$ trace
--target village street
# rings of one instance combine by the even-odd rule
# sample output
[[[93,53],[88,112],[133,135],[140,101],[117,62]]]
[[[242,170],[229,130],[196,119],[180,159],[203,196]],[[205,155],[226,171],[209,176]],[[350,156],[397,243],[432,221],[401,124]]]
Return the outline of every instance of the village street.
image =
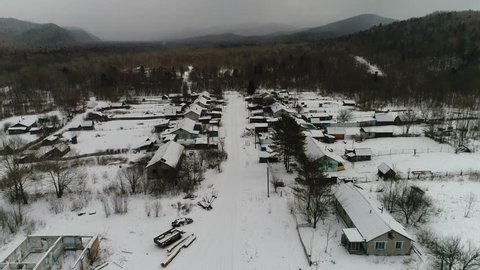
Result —
[[[247,122],[247,114],[244,101],[240,95],[235,93],[227,96],[228,104],[223,121],[226,133],[225,147],[229,158],[223,166],[223,173],[217,174],[207,174],[207,180],[201,185],[206,186],[213,185],[218,192],[218,198],[213,204],[214,209],[208,212],[197,209],[195,215],[203,215],[200,221],[193,223],[198,240],[168,266],[172,269],[188,269],[192,268],[209,270],[242,269],[306,269],[306,262],[295,228],[295,223],[289,212],[286,198],[278,195],[266,196],[266,164],[258,164],[258,158],[253,145],[253,138],[241,138]]]

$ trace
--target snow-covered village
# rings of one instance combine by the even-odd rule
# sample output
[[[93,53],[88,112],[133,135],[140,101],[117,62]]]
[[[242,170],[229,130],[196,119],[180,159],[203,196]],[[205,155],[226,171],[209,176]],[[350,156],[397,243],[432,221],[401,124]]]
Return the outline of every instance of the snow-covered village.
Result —
[[[47,1],[35,14],[48,17],[28,17],[19,1],[5,0],[0,12],[0,270],[119,270],[123,269],[276,270],[357,269],[380,270],[480,270],[480,82],[477,75],[480,64],[480,7],[461,1],[444,6],[432,1],[415,11],[385,3],[385,10],[366,4],[342,0],[323,11],[324,5],[299,3],[281,8],[263,0],[231,9],[233,4],[220,1],[208,11],[185,4],[148,1],[139,6],[128,0],[107,0],[97,5],[114,10],[106,16],[86,9],[88,1]],[[263,6],[280,9],[263,14],[291,14],[276,19],[293,25],[259,22],[248,18]],[[151,10],[183,11],[166,21]],[[217,26],[208,28],[200,21],[190,30],[196,17],[209,18]],[[123,11],[138,19],[123,25],[126,16],[115,17]],[[11,16],[47,22],[56,17],[61,24],[24,21]],[[302,14],[304,23],[289,21],[293,14]],[[57,17],[49,10],[62,10],[69,19]],[[93,32],[61,25],[92,26]],[[363,12],[384,12],[389,18]],[[112,28],[107,21],[119,23]]]

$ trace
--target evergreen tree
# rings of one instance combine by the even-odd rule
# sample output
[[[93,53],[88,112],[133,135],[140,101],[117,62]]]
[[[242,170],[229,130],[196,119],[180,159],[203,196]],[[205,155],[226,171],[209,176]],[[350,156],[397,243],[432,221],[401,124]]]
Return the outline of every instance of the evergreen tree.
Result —
[[[250,80],[248,84],[247,91],[248,95],[253,95],[255,93],[256,89],[255,82],[252,80]]]
[[[292,157],[297,157],[304,153],[304,143],[305,137],[302,132],[301,127],[296,123],[295,119],[287,115],[283,115],[282,118],[273,125],[273,134],[272,138],[273,142],[272,148],[276,154],[282,158],[285,165],[286,170],[290,172],[290,161]]]

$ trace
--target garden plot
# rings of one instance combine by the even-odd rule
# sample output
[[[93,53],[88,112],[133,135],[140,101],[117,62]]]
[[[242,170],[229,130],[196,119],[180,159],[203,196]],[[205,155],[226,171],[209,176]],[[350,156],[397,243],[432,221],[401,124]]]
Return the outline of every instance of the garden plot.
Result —
[[[95,130],[89,131],[80,131],[76,132],[78,136],[78,143],[70,145],[74,149],[77,154],[85,154],[94,153],[111,149],[117,150],[118,149],[130,149],[140,145],[140,144],[153,135],[152,131],[155,124],[157,124],[159,120],[138,120],[134,121],[112,121],[96,123],[95,126]]]
[[[165,107],[165,104],[155,104],[144,103],[140,104],[134,104],[128,109],[117,109],[107,110],[103,112],[111,118],[117,118],[128,117],[132,118],[137,117],[152,117],[156,116],[159,117],[163,116],[163,111]]]
[[[362,142],[354,142],[353,140],[337,141],[333,144],[326,145],[327,148],[333,149],[336,153],[341,155],[345,153],[345,148],[370,148],[375,155],[413,154],[415,149],[417,154],[418,153],[444,152],[449,153],[454,153],[454,148],[447,144],[441,144],[427,137],[392,137],[388,138],[380,138],[368,139]]]

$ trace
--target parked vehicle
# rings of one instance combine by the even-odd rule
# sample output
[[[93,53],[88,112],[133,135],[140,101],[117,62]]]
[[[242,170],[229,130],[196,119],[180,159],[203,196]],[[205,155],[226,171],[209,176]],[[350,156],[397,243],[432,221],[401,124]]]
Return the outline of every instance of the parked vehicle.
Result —
[[[175,220],[171,223],[172,227],[179,227],[184,225],[191,224],[193,221],[193,219],[189,218],[179,218]]]
[[[196,198],[197,196],[193,194],[186,194],[183,199],[191,199],[192,200]]]
[[[153,239],[154,243],[162,248],[167,246],[177,241],[182,238],[182,235],[184,232],[174,228],[171,229],[159,235]]]

